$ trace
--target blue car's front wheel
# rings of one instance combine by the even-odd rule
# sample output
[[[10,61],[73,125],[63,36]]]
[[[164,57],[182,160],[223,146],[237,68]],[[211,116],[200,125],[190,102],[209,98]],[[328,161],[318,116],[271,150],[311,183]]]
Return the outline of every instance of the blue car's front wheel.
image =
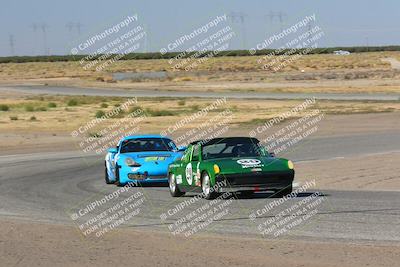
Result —
[[[123,185],[120,180],[120,174],[119,169],[120,167],[117,163],[115,166],[115,171],[116,185],[119,186],[123,186]]]
[[[113,182],[111,182],[109,178],[107,166],[105,166],[105,180],[106,184],[113,184]]]

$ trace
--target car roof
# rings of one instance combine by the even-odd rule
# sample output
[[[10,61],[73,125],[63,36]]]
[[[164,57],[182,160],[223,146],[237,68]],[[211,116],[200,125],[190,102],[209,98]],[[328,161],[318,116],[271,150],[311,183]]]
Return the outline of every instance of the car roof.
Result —
[[[255,138],[249,137],[218,137],[220,138],[215,138],[207,140],[198,140],[191,143],[189,144],[194,145],[200,143],[203,145],[207,145],[219,143],[224,141],[235,142],[235,141],[240,142],[247,140],[248,140],[253,143],[259,143],[259,140]]]
[[[170,139],[169,137],[160,135],[150,134],[146,134],[148,135],[135,135],[127,136],[122,138],[121,141],[134,139],[145,138],[163,138]]]

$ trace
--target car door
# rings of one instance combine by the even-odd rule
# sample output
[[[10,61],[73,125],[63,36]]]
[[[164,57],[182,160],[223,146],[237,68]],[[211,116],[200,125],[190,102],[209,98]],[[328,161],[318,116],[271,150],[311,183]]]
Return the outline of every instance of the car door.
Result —
[[[189,145],[184,154],[182,157],[181,163],[178,169],[177,181],[178,185],[180,183],[186,186],[191,186],[193,181],[193,172],[191,160],[192,158],[193,146]]]
[[[199,165],[200,167],[200,144],[195,144],[193,147],[191,162],[192,176],[192,185],[195,186],[201,186],[201,175]]]

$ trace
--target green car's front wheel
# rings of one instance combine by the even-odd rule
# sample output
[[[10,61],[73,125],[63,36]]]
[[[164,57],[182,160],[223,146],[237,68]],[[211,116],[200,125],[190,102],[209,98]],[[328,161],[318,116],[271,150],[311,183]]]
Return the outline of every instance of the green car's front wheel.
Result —
[[[202,176],[202,191],[204,198],[208,200],[216,198],[218,195],[218,193],[214,191],[216,190],[211,186],[211,182],[210,177],[207,172],[204,172]]]
[[[170,173],[168,177],[170,193],[173,197],[179,197],[184,195],[185,193],[180,191],[177,185],[175,175],[171,173]]]
[[[287,187],[276,192],[275,195],[277,197],[283,197],[287,195],[292,193],[293,188],[292,185],[291,185],[287,186]]]
[[[242,191],[241,190],[240,195],[245,198],[249,198],[253,197],[255,192],[251,190],[245,190],[247,191]]]

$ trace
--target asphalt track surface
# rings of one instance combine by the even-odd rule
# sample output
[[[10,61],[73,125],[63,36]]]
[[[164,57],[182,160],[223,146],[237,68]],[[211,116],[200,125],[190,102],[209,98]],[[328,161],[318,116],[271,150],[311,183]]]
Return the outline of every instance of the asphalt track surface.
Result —
[[[37,94],[70,95],[106,96],[129,97],[190,97],[213,98],[218,98],[223,97],[241,99],[273,99],[277,100],[292,99],[305,99],[314,97],[319,100],[340,100],[359,101],[363,100],[376,101],[396,101],[400,99],[400,94],[369,94],[365,93],[357,94],[321,93],[314,93],[310,94],[304,93],[264,93],[242,92],[232,92],[228,91],[224,93],[218,92],[206,92],[184,91],[167,91],[151,89],[143,90],[100,89],[98,88],[83,88],[65,87],[43,86],[1,86],[0,90],[14,92],[19,92]]]
[[[314,215],[277,238],[321,240],[332,239],[368,242],[380,241],[385,242],[400,241],[400,191],[387,192],[308,190],[268,211],[251,220],[248,216],[279,199],[268,193],[257,193],[254,198],[238,198],[220,201],[227,204],[225,215],[198,232],[217,233],[225,235],[235,234],[249,236],[261,236],[259,225],[317,192],[321,193],[314,200],[320,199]],[[103,176],[104,168],[103,156],[87,155],[82,152],[57,152],[51,153],[10,155],[0,157],[0,216],[4,218],[16,218],[32,221],[41,221],[60,224],[74,224],[78,226],[88,220],[83,216],[74,222],[70,215],[120,188],[113,185],[105,185]],[[139,213],[122,226],[138,229],[151,229],[170,232],[170,227],[191,212],[200,209],[210,201],[194,198],[194,193],[181,198],[171,198],[167,187],[154,186],[156,187],[135,187],[106,204],[111,206],[131,196],[136,192],[143,194],[144,200]],[[297,161],[337,157],[345,157],[349,155],[375,153],[400,150],[400,140],[395,132],[382,134],[343,137],[339,140],[333,137],[310,139],[307,145],[300,145],[287,155]],[[192,200],[185,208],[174,213],[179,204]],[[172,211],[163,221],[160,216],[172,210]],[[284,216],[288,218],[299,209],[295,209]],[[309,213],[305,212],[296,216],[300,217]],[[190,220],[180,225],[191,223]],[[270,237],[275,238],[272,231]]]

